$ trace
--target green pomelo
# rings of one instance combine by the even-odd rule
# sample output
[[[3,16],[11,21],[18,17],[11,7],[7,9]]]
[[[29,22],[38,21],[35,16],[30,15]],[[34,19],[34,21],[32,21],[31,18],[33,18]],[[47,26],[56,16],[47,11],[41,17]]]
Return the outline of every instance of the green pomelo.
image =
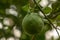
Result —
[[[41,18],[42,17],[40,17],[35,13],[30,13],[32,14],[27,14],[24,18],[22,22],[22,26],[25,32],[29,33],[27,34],[32,34],[32,35],[40,33],[41,29],[44,27],[44,23]]]

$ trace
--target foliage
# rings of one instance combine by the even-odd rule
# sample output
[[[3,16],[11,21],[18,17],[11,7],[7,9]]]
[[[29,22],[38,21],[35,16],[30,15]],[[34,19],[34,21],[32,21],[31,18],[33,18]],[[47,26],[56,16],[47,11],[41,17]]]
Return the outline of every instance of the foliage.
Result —
[[[0,21],[3,24],[3,28],[4,28],[5,26],[8,26],[3,24],[3,20],[4,20],[4,18],[8,17],[7,18],[11,18],[13,21],[14,22],[14,25],[11,26],[11,27],[9,26],[9,28],[7,30],[4,30],[4,29],[0,29],[0,38],[3,37],[3,36],[6,37],[7,39],[8,37],[13,36],[14,37],[14,35],[11,32],[13,30],[14,26],[18,26],[16,28],[18,28],[21,31],[22,34],[21,34],[21,37],[20,38],[21,40],[45,40],[45,33],[46,33],[46,31],[51,30],[53,26],[53,28],[58,29],[54,26],[54,22],[56,22],[55,24],[58,26],[60,26],[60,0],[58,0],[57,1],[53,3],[51,2],[52,5],[51,6],[52,8],[48,7],[49,5],[46,6],[44,9],[43,7],[39,4],[41,0],[39,0],[37,1],[37,0],[0,0]],[[36,34],[36,35],[28,35],[28,34],[26,34],[25,30],[23,29],[23,27],[22,27],[22,22],[24,19],[26,17],[26,20],[25,21],[27,22],[29,19],[31,20],[32,17],[34,17],[34,20],[32,21],[34,23],[34,20],[35,20],[37,23],[36,25],[34,24],[34,26],[36,26],[37,29],[39,29],[39,28],[37,28],[38,26],[40,26],[40,25],[38,25],[39,24],[39,18],[41,17],[40,15],[39,12],[42,12],[43,15],[45,16],[40,19],[43,20],[43,23],[44,23],[44,27],[40,28],[41,30],[39,30],[40,32],[39,34]],[[11,5],[15,5],[16,7],[15,11],[19,12],[17,14],[18,14],[18,16],[15,16],[11,14],[8,15],[8,14],[6,14],[6,9],[10,9],[10,7]],[[36,16],[35,14],[32,15],[28,13],[37,13],[39,17]],[[27,25],[28,24],[29,28],[32,27],[28,23],[27,24],[26,23],[23,26]],[[25,15],[29,14],[28,16]],[[32,31],[34,30],[35,31],[34,28],[33,29]],[[11,8],[14,9],[14,7]],[[49,14],[49,13],[51,13]],[[1,19],[1,18],[3,18]],[[46,19],[44,20],[44,19]],[[46,20],[48,20],[46,21]],[[43,25],[41,24],[43,26]],[[27,31],[29,31],[27,30]],[[47,14],[48,14],[48,15]],[[30,15],[31,15],[31,16]],[[30,17],[29,16],[30,16]],[[30,29],[31,30],[31,29]],[[59,40],[59,39],[58,40]]]

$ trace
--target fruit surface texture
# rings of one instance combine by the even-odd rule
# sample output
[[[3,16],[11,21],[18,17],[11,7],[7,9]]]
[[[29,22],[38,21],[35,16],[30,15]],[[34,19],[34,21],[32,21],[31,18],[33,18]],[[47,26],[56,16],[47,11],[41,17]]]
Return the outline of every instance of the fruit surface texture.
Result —
[[[40,33],[40,32],[42,28],[43,26],[44,28],[44,23],[41,17],[36,14],[38,13],[29,13],[31,14],[27,14],[24,18],[22,22],[22,26],[25,32],[29,34],[33,34],[32,35]]]

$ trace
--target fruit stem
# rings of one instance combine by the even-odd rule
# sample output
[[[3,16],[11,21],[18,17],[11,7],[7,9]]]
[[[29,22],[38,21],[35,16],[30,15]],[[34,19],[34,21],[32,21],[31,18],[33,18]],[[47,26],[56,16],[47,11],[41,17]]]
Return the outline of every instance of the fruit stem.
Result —
[[[34,36],[33,34],[31,40],[35,40]]]

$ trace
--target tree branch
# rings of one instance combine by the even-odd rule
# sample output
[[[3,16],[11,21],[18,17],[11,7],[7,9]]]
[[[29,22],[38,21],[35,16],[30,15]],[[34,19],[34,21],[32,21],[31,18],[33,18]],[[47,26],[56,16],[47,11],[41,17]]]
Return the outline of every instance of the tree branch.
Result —
[[[35,0],[33,0],[36,5],[45,17],[49,22],[51,26],[52,24],[53,28],[56,28],[54,29],[58,32],[57,33],[59,37],[59,34],[56,27],[54,25],[45,14],[38,4],[37,4]],[[60,30],[60,29],[59,28],[59,30]]]

